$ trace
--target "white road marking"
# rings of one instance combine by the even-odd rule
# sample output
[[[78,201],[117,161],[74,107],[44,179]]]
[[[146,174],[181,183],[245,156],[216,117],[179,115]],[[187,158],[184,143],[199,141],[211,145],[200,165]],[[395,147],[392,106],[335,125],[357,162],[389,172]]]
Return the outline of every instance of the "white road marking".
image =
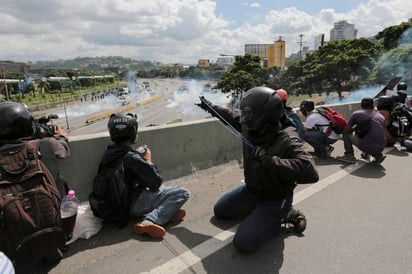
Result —
[[[222,248],[231,242],[232,238],[235,233],[237,225],[227,230],[220,233],[199,245],[166,262],[165,263],[154,268],[151,271],[143,273],[157,273],[161,274],[166,273],[180,273],[186,270]],[[294,204],[297,204],[329,186],[337,182],[344,177],[349,174],[364,166],[367,163],[363,161],[357,161],[357,163],[350,165],[339,171],[298,192],[294,196]],[[390,149],[386,148],[384,152]]]

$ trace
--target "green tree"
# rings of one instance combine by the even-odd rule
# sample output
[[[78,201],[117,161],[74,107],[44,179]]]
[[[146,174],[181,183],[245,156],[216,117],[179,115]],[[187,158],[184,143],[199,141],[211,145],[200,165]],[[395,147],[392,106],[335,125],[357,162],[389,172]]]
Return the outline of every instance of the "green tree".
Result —
[[[399,76],[405,78],[409,78],[408,75],[410,75],[412,71],[412,42],[407,44],[402,44],[397,47],[390,50],[383,54],[377,63],[376,67],[374,68],[370,77],[370,80],[378,84],[385,84],[393,78]]]
[[[251,88],[261,85],[265,83],[264,79],[262,78],[263,72],[262,68],[260,64],[260,59],[258,56],[247,54],[243,56],[239,55],[235,57],[235,61],[233,66],[229,70],[224,72],[220,80],[213,88],[216,89],[220,89],[224,93],[231,93],[232,97],[237,98],[242,98],[243,92],[244,92]]]
[[[340,97],[343,90],[348,90],[358,86],[366,80],[374,67],[381,47],[364,38],[348,40],[337,42],[330,42],[308,56],[304,59],[291,65],[283,77],[283,79],[291,79],[293,82],[287,86],[298,94],[305,93],[310,95],[314,92],[322,93],[322,91],[336,91]]]
[[[402,22],[401,24],[388,27],[378,33],[375,37],[377,40],[383,39],[382,43],[384,47],[386,50],[390,50],[399,46],[401,42],[401,38],[404,33],[409,29],[412,28],[412,18],[410,18],[408,22]],[[411,31],[408,35],[412,35]]]

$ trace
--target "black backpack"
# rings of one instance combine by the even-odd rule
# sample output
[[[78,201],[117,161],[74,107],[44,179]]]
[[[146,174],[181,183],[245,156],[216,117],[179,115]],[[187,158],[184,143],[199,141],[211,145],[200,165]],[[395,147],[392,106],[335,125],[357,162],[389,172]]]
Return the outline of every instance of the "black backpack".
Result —
[[[46,259],[51,255],[56,253],[57,249],[64,246],[66,239],[60,215],[60,209],[61,195],[53,176],[57,171],[51,172],[46,165],[43,160],[53,158],[56,163],[54,152],[47,157],[41,148],[46,146],[46,150],[52,151],[51,145],[48,141],[36,139],[14,144],[4,144],[0,149],[0,249],[13,261],[16,266],[24,264],[40,259]]]
[[[391,123],[392,124],[388,125],[388,130],[392,136],[397,137],[405,137],[409,135],[410,133],[410,128],[412,121],[412,114],[408,111],[404,105],[405,104],[396,103],[393,108],[393,109],[390,114],[391,116]]]
[[[130,151],[125,155],[106,165],[100,164],[98,170],[98,174],[94,179],[92,192],[89,195],[89,202],[94,215],[97,217],[102,219],[107,222],[114,223],[122,227],[128,225],[129,216],[130,194],[130,186],[125,183],[124,176],[124,161],[128,156],[133,155]]]

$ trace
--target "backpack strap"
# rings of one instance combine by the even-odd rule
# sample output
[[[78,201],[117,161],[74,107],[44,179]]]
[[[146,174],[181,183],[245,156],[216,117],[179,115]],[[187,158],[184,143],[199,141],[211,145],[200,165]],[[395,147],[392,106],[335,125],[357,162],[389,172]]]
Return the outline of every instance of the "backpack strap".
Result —
[[[47,138],[43,138],[45,139],[40,139],[40,141],[38,141],[38,148],[40,153],[40,157],[43,162],[47,167],[51,173],[53,177],[53,178],[57,178],[59,171],[58,163],[53,148],[51,144]]]
[[[62,197],[63,197],[67,194],[69,190],[69,186],[67,182],[60,173],[59,165],[53,148],[51,142],[46,138],[45,138],[38,140],[40,157],[41,160],[46,166],[55,180],[58,189],[61,196]]]

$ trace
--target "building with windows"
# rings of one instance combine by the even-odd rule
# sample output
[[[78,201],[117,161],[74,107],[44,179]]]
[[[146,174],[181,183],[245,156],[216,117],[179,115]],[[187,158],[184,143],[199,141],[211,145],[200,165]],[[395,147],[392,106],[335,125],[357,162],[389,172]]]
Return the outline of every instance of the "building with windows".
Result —
[[[355,39],[357,34],[357,30],[354,25],[349,23],[345,20],[344,20],[334,23],[334,28],[331,29],[330,34],[330,41],[334,41],[351,40]]]
[[[286,44],[282,37],[278,37],[280,38],[272,44],[245,44],[245,54],[256,55],[260,57],[262,67],[281,67],[281,68],[285,67],[286,61]]]

